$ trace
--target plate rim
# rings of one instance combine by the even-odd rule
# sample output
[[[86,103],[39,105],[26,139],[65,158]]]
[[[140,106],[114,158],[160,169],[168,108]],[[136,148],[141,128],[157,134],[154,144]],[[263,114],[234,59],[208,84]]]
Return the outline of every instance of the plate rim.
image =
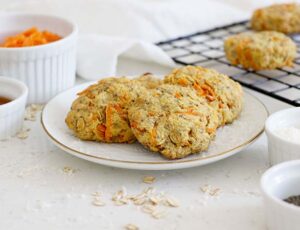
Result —
[[[101,157],[82,152],[65,145],[50,134],[45,125],[43,118],[45,109],[46,109],[48,104],[56,98],[74,88],[71,88],[57,95],[48,102],[44,107],[41,114],[40,119],[41,124],[44,131],[47,135],[56,145],[61,147],[65,152],[71,151],[73,155],[80,155],[77,157],[81,158],[86,157],[108,162],[114,162],[120,164],[124,164],[137,165],[135,164],[144,165],[167,165],[182,164],[200,162],[210,159],[217,158],[226,154],[236,151],[241,148],[246,147],[257,139],[264,133],[265,127],[263,126],[260,131],[248,140],[241,144],[235,147],[217,154],[212,156],[207,156],[202,158],[194,159],[184,159],[186,160],[181,159],[177,160],[161,161],[149,161],[147,162],[141,161],[123,160]],[[269,116],[269,112],[267,108],[263,102],[258,98],[252,94],[246,91],[243,92],[247,94],[256,99],[263,107],[268,117]],[[86,85],[88,83],[84,83],[74,87],[78,87],[82,85]],[[158,154],[159,153],[151,152],[154,154]],[[98,143],[101,144],[103,143]]]

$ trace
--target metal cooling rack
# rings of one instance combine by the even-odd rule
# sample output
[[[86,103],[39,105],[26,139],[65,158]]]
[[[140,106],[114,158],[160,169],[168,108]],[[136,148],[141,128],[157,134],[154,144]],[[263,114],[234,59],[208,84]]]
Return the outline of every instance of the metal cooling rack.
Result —
[[[239,66],[232,66],[226,59],[223,48],[223,41],[229,36],[241,32],[250,30],[248,21],[245,21],[236,23],[189,35],[182,37],[180,37],[166,41],[160,42],[157,45],[167,52],[170,57],[179,65],[201,65],[201,66],[215,69],[220,72],[226,74],[246,87],[295,106],[300,106],[300,34],[291,36],[297,45],[297,54],[294,66],[293,68],[288,67],[274,70],[252,71],[246,70]]]

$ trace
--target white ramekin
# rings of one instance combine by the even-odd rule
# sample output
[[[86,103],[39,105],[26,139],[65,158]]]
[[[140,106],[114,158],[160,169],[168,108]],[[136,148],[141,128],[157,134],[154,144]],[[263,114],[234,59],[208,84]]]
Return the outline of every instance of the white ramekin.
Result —
[[[261,182],[261,188],[263,195],[267,222],[268,230],[300,230],[300,207],[290,204],[282,200],[291,196],[300,195],[300,160],[296,160],[294,161],[290,161],[276,165],[266,171],[262,177]]]
[[[293,108],[282,110],[271,115],[267,120],[265,125],[265,129],[268,139],[268,148],[270,164],[273,165],[286,161],[300,159],[300,144],[292,142],[288,139],[284,139],[276,134],[279,129],[288,127],[293,126],[300,126],[300,107],[296,108]],[[300,225],[299,228],[300,230]]]
[[[0,13],[0,40],[2,43],[5,37],[21,32],[32,27],[36,27],[41,30],[47,30],[64,37],[56,42],[38,46],[15,48],[6,48],[0,47],[0,75],[11,77],[20,80],[26,84],[29,88],[28,103],[44,103],[57,94],[62,91],[73,86],[75,81],[76,59],[77,26],[71,22],[65,19],[53,16],[32,14],[10,13]]]
[[[15,134],[22,128],[23,120],[25,109],[28,94],[28,90],[27,86],[23,83],[17,80],[5,77],[0,77],[0,96],[9,98],[9,99],[13,100],[5,104],[0,105],[0,140],[6,139]]]

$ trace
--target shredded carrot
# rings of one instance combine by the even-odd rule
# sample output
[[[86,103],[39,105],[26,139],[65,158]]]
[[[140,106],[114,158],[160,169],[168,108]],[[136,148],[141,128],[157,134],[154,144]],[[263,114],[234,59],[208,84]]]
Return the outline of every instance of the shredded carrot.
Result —
[[[197,82],[194,82],[193,87],[194,89],[198,91],[200,95],[203,95],[204,94],[203,90]]]
[[[100,132],[105,132],[106,130],[106,126],[103,124],[101,124],[97,126],[97,130],[102,131]]]
[[[11,47],[9,48],[16,47],[25,47],[32,46],[41,45],[53,42],[58,40],[62,38],[59,35],[52,33],[48,31],[41,31],[36,28],[37,27],[33,27],[21,33],[6,38],[4,42],[0,46],[3,47]]]
[[[129,101],[130,97],[128,94],[124,94],[126,95],[119,96],[121,97],[119,98],[122,102],[126,102]]]
[[[145,131],[145,130],[138,127],[138,123],[134,121],[133,120],[130,124],[132,129],[134,129],[141,133]]]
[[[202,86],[202,88],[204,91],[207,99],[211,101],[215,99],[215,95],[214,91],[209,85],[205,84]]]
[[[183,86],[187,86],[188,85],[188,81],[186,79],[182,78],[181,77],[178,81],[179,84]]]
[[[118,104],[108,104],[106,108],[106,125],[105,123],[106,128],[105,135],[105,139],[107,142],[111,142],[113,137],[112,131],[111,133],[113,127],[112,127],[114,122],[113,122],[112,118],[115,113],[117,113],[119,117],[124,118],[125,116],[124,112],[120,105]]]
[[[155,125],[151,131],[151,135],[150,133],[151,138],[151,142],[152,144],[156,144],[156,140],[157,132],[156,127]]]
[[[97,84],[94,84],[87,87],[87,88],[82,91],[76,94],[79,96],[81,96],[86,95],[87,97],[93,99],[91,98],[95,98],[95,96],[92,92],[97,86]]]
[[[111,128],[113,127],[111,127],[113,122],[112,119],[113,110],[113,106],[109,105],[107,105],[106,110],[106,123],[105,140],[107,141],[111,141],[112,137]]]
[[[156,114],[154,112],[150,111],[148,113],[149,116],[154,116]]]
[[[123,112],[123,111],[120,105],[118,104],[114,104],[110,106],[117,111],[117,113],[121,115]]]
[[[133,128],[137,128],[138,126],[137,127],[137,122],[133,121],[130,123],[132,129]]]
[[[104,138],[105,138],[106,126],[104,124],[101,124],[97,125],[97,129],[96,127],[97,131],[99,131],[101,137]]]
[[[199,113],[194,111],[193,108],[188,108],[186,111],[182,112],[177,112],[177,114],[193,115],[198,116],[196,115],[201,115]]]
[[[182,95],[178,92],[176,92],[175,95],[176,98],[178,99],[182,97]]]
[[[209,134],[210,134],[214,133],[216,129],[212,128],[208,128],[206,129]]]
[[[199,95],[204,96],[205,96],[207,100],[211,101],[215,100],[215,94],[213,90],[209,85],[205,84],[204,84],[200,86],[198,82],[194,82],[193,87],[199,94]]]
[[[250,67],[251,66],[254,70],[259,70],[259,65],[258,67],[257,62],[254,58],[252,54],[251,50],[245,50],[244,52],[245,58],[248,62]],[[243,55],[243,53],[239,54],[242,55]]]
[[[225,107],[224,103],[220,102],[219,104],[219,108],[221,108],[221,109]]]

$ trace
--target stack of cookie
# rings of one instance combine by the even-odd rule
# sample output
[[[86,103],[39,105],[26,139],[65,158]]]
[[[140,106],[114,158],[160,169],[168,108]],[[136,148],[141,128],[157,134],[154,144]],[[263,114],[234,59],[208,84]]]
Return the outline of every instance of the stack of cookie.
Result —
[[[217,128],[234,121],[239,115],[242,109],[243,101],[243,94],[241,86],[227,76],[210,69],[192,66],[188,66],[174,70],[163,79],[159,80],[148,74],[135,79],[119,78],[110,78],[104,79],[84,90],[73,103],[71,109],[66,118],[66,123],[76,136],[83,140],[90,140],[111,143],[132,143],[137,139],[140,143],[152,151],[160,153],[168,159],[175,159],[182,158],[191,154],[207,150],[211,141],[215,137]]]
[[[245,32],[229,37],[224,44],[224,49],[228,60],[234,65],[240,65],[247,69],[258,70],[280,68],[286,66],[292,66],[295,58],[297,48],[294,42],[287,36],[284,34],[299,33],[300,31],[300,4],[278,4],[256,10],[253,14],[251,21],[251,28],[257,32]]]

